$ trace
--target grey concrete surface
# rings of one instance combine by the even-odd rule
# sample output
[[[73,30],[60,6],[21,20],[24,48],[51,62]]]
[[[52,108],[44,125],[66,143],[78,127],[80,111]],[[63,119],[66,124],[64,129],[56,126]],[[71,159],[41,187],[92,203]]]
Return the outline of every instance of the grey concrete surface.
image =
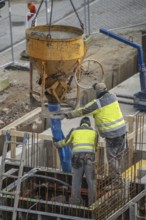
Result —
[[[1,9],[0,26],[0,52],[1,52],[9,47],[11,43],[10,32],[10,21],[9,19],[11,14],[11,19],[13,38],[13,43],[15,44],[25,39],[26,21],[27,14],[29,11],[27,8],[27,3],[21,2],[21,1],[17,3],[13,2],[12,2],[9,9],[8,2],[6,2],[6,6]],[[63,0],[61,1],[54,1],[53,12],[53,16],[52,21],[53,23],[58,21],[69,14],[73,13],[73,9],[69,1]],[[42,24],[46,24],[46,13],[45,4],[43,4],[37,19],[37,23],[38,25]],[[74,0],[74,4],[75,4],[77,9],[81,7],[83,2],[83,1]],[[36,3],[37,10],[39,6],[39,3]],[[48,13],[48,18],[50,15],[50,13]],[[50,8],[50,4],[49,2],[49,6]],[[11,13],[8,12],[11,11]]]
[[[124,115],[133,115],[137,113],[138,111],[138,110],[134,108],[132,102],[133,104],[133,99],[126,98],[128,96],[133,97],[135,93],[141,91],[140,86],[140,84],[139,73],[138,73],[121,83],[112,89],[110,91],[118,96],[118,101],[119,99],[120,106],[122,111]],[[124,98],[119,97],[121,95],[126,97]],[[124,102],[126,103],[123,103]]]
[[[106,1],[100,0],[89,0],[90,4],[90,29],[91,33],[98,33],[99,28],[103,27],[109,29],[117,28],[119,29],[135,25],[145,24],[146,9],[146,1],[136,0],[110,0]],[[11,5],[12,21],[13,25],[12,27],[13,47],[10,47],[11,43],[10,32],[9,18],[9,14],[8,5],[1,9],[0,26],[0,68],[12,62],[20,62],[20,55],[23,50],[25,50],[25,33],[26,27],[25,23],[27,10],[27,5],[22,1],[18,1],[14,4],[11,0]],[[72,8],[69,0],[59,0],[54,2],[53,15],[52,22],[56,24],[68,25],[80,27],[80,24]],[[78,11],[79,16],[83,23],[89,19],[87,17],[85,20],[85,9],[83,6],[84,0],[73,0],[75,6]],[[37,20],[38,24],[46,24],[46,19],[45,6],[43,5],[40,12]],[[85,25],[85,33],[88,33],[89,29],[89,25]],[[37,8],[40,5],[36,2]],[[146,27],[146,25],[143,25],[144,30]],[[86,6],[86,14],[88,10]]]
[[[139,73],[137,73],[131,77],[110,90],[111,92],[117,95],[121,95],[124,97],[125,95],[125,98],[122,98],[118,96],[119,103],[123,114],[124,116],[135,115],[139,115],[137,114],[144,116],[144,120],[146,117],[146,111],[139,111],[138,109],[134,108],[133,101],[135,100],[127,98],[127,96],[133,97],[135,93],[141,91]],[[136,149],[142,149],[143,153],[143,155],[145,150],[146,152],[146,138],[145,131],[146,133],[146,129],[144,126],[144,130],[141,129],[141,133],[143,132],[143,135],[138,134],[137,139],[135,137],[135,140],[137,143]],[[137,119],[137,123],[134,124],[134,129],[136,129],[137,125],[139,128],[141,124],[142,126],[142,119]],[[143,144],[137,144],[142,142],[141,141],[141,140],[143,140]],[[146,155],[144,155],[143,156],[144,160],[146,157]],[[128,126],[127,128],[127,133],[128,131]],[[123,103],[124,102],[126,103]]]
[[[146,9],[145,11],[146,5],[146,1],[136,0],[138,1],[132,0],[110,0],[106,1],[100,0],[89,0],[90,4],[90,10],[91,33],[98,32],[98,28],[105,27],[109,29],[126,27],[140,24],[145,23]],[[13,38],[13,43],[19,42],[25,38],[25,30],[26,28],[25,23],[26,19],[26,15],[28,11],[27,4],[22,1],[18,1],[18,3],[11,1],[11,6]],[[73,10],[69,0],[63,0],[59,1],[54,1],[53,14],[52,23],[61,22],[62,24],[66,24],[76,26],[80,26],[77,18],[73,12]],[[9,17],[9,13],[8,2],[6,2],[6,6],[1,9],[0,26],[0,52],[4,50],[10,46],[10,36]],[[84,5],[84,0],[72,0],[75,6],[83,23],[85,20],[83,3]],[[43,4],[38,17],[38,24],[42,24],[46,23],[45,3]],[[36,3],[37,8],[39,7],[39,3]],[[84,27],[87,29],[90,27]],[[50,2],[49,5],[50,8]]]

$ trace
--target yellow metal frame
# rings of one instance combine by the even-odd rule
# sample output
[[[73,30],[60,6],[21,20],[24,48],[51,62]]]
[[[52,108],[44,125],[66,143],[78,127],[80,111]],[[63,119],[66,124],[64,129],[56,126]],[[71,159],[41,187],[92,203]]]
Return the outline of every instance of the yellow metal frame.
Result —
[[[38,36],[33,35],[34,32],[48,32],[48,26],[36,26],[26,30],[26,41],[27,39],[26,46],[26,53],[31,57],[39,59],[45,61],[57,61],[64,60],[66,61],[75,60],[83,57],[85,53],[83,36],[83,32],[81,29],[74,27],[69,26],[53,25],[55,26],[51,26],[51,32],[55,31],[59,33],[60,32],[72,33],[77,34],[77,36],[73,38],[62,39],[44,38],[38,35]]]
[[[45,25],[38,26],[32,27],[26,30],[26,52],[31,58],[32,63],[37,69],[39,74],[42,81],[42,94],[41,101],[44,101],[45,92],[46,90],[49,94],[51,96],[55,98],[53,99],[59,102],[63,102],[65,95],[69,89],[69,87],[67,84],[67,79],[72,76],[77,72],[77,78],[80,74],[77,69],[81,64],[87,50],[87,46],[85,45],[84,40],[83,30],[75,27],[69,26],[57,25],[53,25],[50,27],[50,36],[47,37],[47,32],[49,32],[49,26]],[[64,32],[68,33],[68,38],[62,39],[56,39],[50,37],[53,31],[60,33]],[[80,89],[77,84],[77,106],[80,98]],[[72,38],[72,32],[76,36]],[[43,33],[45,33],[45,38],[43,34]]]

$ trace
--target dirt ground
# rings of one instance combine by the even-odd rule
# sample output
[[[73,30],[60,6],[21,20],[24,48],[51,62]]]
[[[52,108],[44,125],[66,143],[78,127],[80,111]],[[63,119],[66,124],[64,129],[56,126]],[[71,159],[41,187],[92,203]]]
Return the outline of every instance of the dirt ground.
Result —
[[[0,93],[0,129],[19,118],[28,112],[35,108],[35,107],[30,104],[29,95],[29,71],[15,70],[3,70],[3,74],[9,78],[10,84],[9,88],[4,91]],[[108,82],[111,77],[111,74],[114,68],[127,60],[136,52],[133,48],[128,46],[113,39],[107,37],[101,34],[102,35],[98,35],[94,36],[92,40],[90,41],[88,51],[85,58],[90,59],[97,60],[102,66],[104,70],[104,79],[110,89],[112,85],[108,85]],[[126,30],[121,32],[120,35],[124,35],[127,38],[129,38],[135,42],[141,43],[142,32],[142,28],[136,29]],[[97,79],[92,79],[88,75],[88,82],[89,82],[88,86],[91,86]],[[39,77],[36,71],[34,75],[34,82],[36,82]],[[97,74],[101,75],[101,68],[97,65]],[[28,64],[27,60],[25,64]]]

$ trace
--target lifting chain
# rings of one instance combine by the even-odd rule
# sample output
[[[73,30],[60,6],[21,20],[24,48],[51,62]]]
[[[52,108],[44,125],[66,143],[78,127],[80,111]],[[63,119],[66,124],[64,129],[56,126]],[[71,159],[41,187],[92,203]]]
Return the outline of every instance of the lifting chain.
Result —
[[[50,16],[49,29],[49,34],[48,32],[47,38],[51,38],[51,32],[50,34],[51,30],[50,31],[52,22],[53,6],[53,0],[51,0],[51,9]],[[72,1],[73,0],[70,0],[70,2],[78,19],[80,23],[81,28],[82,28],[83,31],[84,29],[84,25],[81,20],[74,5]]]
[[[36,26],[35,25],[35,22],[40,10],[42,5],[44,1],[45,0],[42,0],[37,11],[35,16],[33,20],[32,21],[32,27]]]
[[[75,12],[78,19],[80,23],[80,25],[83,31],[84,29],[84,25],[81,20],[74,5],[72,1],[73,0],[70,0],[70,2],[74,10],[74,12]]]
[[[52,19],[53,9],[53,0],[51,0],[51,6],[50,17],[49,28],[49,32],[47,36],[49,38],[51,38],[51,32],[50,34],[51,30]],[[81,20],[74,5],[72,0],[70,0],[70,2],[78,19],[81,27],[82,29],[83,31],[84,29],[84,25]],[[34,26],[35,22],[36,19],[38,15],[42,5],[44,1],[45,0],[42,0],[37,11],[35,16],[32,22],[32,26]]]

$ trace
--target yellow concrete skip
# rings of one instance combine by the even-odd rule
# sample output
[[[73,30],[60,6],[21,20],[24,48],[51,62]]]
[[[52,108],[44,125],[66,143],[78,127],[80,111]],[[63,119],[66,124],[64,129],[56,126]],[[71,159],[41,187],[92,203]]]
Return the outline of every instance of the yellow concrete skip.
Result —
[[[136,178],[138,178],[138,170],[142,168],[142,167],[146,167],[146,160],[141,160],[139,161],[130,167],[125,171],[122,173],[122,177],[125,179],[127,179],[131,181],[135,179]]]

